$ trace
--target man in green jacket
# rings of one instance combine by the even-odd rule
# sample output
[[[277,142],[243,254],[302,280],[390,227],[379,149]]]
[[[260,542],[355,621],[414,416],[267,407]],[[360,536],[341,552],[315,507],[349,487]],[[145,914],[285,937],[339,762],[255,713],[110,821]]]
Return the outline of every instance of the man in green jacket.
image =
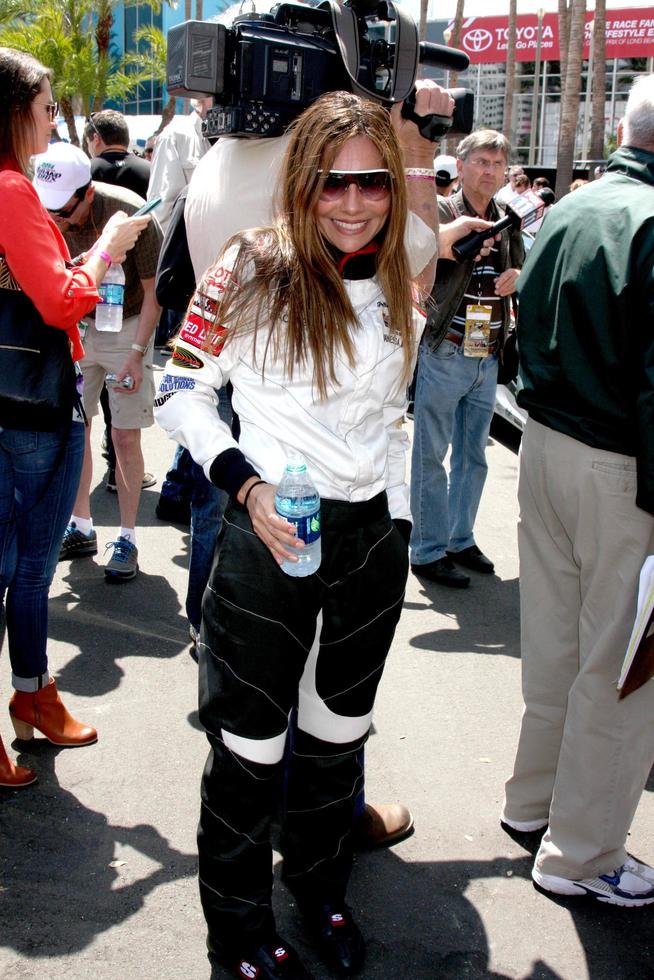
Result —
[[[545,830],[531,874],[537,886],[551,893],[589,896],[611,905],[634,906],[654,903],[654,869],[630,857],[625,848],[627,834],[654,759],[654,682],[650,681],[621,701],[615,687],[634,621],[640,569],[654,549],[654,74],[641,78],[631,89],[624,121],[624,144],[612,157],[603,179],[568,197],[548,213],[521,276],[518,333],[521,362],[518,402],[530,412],[522,444],[519,490],[520,515],[519,538],[524,712],[513,775],[507,783],[502,821],[506,829],[527,833]]]

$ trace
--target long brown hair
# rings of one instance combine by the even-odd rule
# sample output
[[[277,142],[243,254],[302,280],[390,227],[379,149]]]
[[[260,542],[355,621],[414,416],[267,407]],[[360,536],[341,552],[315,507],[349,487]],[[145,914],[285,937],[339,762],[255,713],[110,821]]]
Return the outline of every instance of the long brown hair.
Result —
[[[33,152],[33,142],[34,126],[31,107],[33,100],[40,91],[44,78],[51,77],[51,71],[30,55],[10,48],[0,47],[0,163],[16,162],[23,173],[27,173],[30,157]]]
[[[263,362],[269,350],[283,357],[289,377],[311,357],[314,364],[314,384],[321,398],[326,398],[328,383],[336,383],[336,357],[342,352],[352,367],[354,358],[352,334],[357,322],[331,249],[320,232],[314,215],[324,179],[318,170],[328,171],[347,140],[364,135],[374,144],[392,177],[392,188],[387,222],[377,239],[376,275],[388,306],[389,321],[403,341],[405,380],[409,380],[414,350],[411,284],[404,244],[406,200],[402,155],[387,111],[378,105],[347,92],[332,92],[319,98],[295,122],[284,161],[281,177],[281,213],[273,227],[235,236],[226,247],[238,243],[239,252],[233,274],[233,285],[227,287],[220,304],[214,332],[207,338],[210,346],[218,337],[218,331],[227,326],[229,339],[246,329],[252,332],[254,346],[260,320],[271,323]]]

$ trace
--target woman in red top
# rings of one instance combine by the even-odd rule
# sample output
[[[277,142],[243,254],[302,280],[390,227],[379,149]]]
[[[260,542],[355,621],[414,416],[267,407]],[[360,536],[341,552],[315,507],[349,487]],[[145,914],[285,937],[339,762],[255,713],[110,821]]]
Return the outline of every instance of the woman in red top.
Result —
[[[56,745],[87,745],[97,740],[97,731],[74,720],[62,703],[47,668],[47,600],[61,542],[76,493],[83,459],[84,425],[80,416],[53,431],[31,431],[17,415],[16,420],[3,418],[0,433],[0,600],[5,610],[14,694],[10,703],[10,713],[18,739],[31,739],[35,727]],[[52,94],[49,70],[27,54],[0,47],[0,280],[8,277],[32,301],[47,324],[67,332],[74,362],[84,355],[77,323],[99,300],[97,289],[112,261],[121,261],[150,219],[116,214],[104,229],[96,246],[78,269],[66,268],[70,256],[62,235],[41,204],[27,174],[30,157],[47,149],[57,110]],[[32,769],[13,765],[0,742],[0,786],[25,786],[37,779]]]

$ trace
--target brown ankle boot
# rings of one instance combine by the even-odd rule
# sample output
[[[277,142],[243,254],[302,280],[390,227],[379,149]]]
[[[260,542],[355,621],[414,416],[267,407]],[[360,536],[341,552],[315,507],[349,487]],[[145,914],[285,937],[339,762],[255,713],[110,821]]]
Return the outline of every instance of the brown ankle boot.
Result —
[[[30,768],[15,765],[8,757],[5,750],[1,738],[0,741],[0,787],[19,788],[27,786],[36,781],[37,777],[35,771]]]
[[[52,678],[48,685],[35,692],[15,691],[9,705],[10,716],[18,739],[27,740],[32,739],[35,728],[55,745],[70,747],[87,745],[97,741],[97,732],[94,728],[82,724],[74,719],[67,710],[60,699],[55,682]]]

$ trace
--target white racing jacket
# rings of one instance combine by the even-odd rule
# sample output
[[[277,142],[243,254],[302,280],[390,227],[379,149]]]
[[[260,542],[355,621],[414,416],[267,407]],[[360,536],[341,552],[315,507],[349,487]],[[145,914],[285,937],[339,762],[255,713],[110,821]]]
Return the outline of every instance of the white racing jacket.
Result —
[[[328,399],[319,400],[312,384],[313,366],[311,359],[289,379],[283,363],[274,360],[270,350],[264,363],[264,350],[269,330],[259,327],[256,349],[248,331],[209,352],[205,348],[204,324],[213,325],[217,300],[230,273],[237,251],[233,248],[223,257],[220,267],[211,268],[202,282],[183,325],[172,357],[167,363],[155,403],[155,418],[168,435],[187,449],[209,478],[212,463],[228,450],[239,449],[265,482],[279,484],[289,450],[299,450],[306,458],[308,469],[321,497],[356,502],[365,501],[386,489],[391,517],[411,520],[405,470],[408,437],[401,424],[406,405],[406,384],[402,382],[403,356],[400,336],[388,322],[387,305],[376,279],[343,281],[360,326],[353,331],[354,367],[350,367],[344,354],[336,357],[337,385],[328,384]],[[218,390],[230,381],[233,387],[232,406],[241,424],[238,444],[217,413]],[[416,309],[413,316],[416,345],[424,328],[424,315]]]

